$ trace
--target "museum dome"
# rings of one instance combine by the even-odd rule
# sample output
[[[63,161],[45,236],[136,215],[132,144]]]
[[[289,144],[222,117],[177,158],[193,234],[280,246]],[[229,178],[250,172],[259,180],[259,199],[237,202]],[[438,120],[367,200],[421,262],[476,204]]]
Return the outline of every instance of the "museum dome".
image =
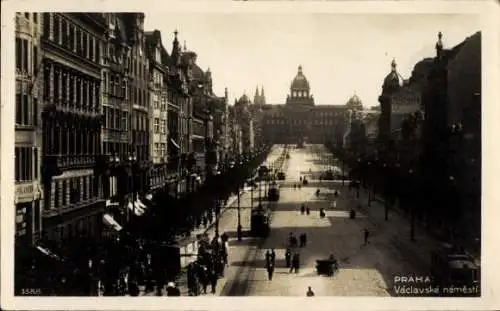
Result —
[[[238,102],[241,104],[249,104],[250,102],[250,101],[249,97],[245,94],[244,94],[239,98]]]
[[[403,79],[397,71],[396,66],[397,66],[395,61],[394,58],[391,64],[391,72],[385,77],[383,87],[384,90],[394,89],[400,87],[403,83]]]
[[[346,106],[348,108],[356,110],[361,110],[363,109],[362,102],[359,97],[355,94],[347,101]]]
[[[291,86],[291,90],[308,91],[309,91],[310,88],[309,83],[302,71],[302,66],[299,65],[297,74],[292,82]]]

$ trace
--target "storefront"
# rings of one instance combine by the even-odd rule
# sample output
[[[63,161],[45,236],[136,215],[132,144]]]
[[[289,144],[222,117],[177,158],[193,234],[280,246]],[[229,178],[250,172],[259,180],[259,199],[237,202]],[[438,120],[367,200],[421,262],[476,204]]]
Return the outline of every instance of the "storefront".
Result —
[[[34,182],[17,183],[15,186],[16,190],[15,196],[16,216],[16,241],[26,245],[34,245],[40,237],[41,227],[41,207],[42,192],[40,188],[39,183],[36,181]]]

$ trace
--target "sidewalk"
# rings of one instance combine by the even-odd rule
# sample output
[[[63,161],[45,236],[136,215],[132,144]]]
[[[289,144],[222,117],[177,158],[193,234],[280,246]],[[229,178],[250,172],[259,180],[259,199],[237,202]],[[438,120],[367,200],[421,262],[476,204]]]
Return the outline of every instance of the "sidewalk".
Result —
[[[437,240],[418,227],[415,228],[415,241],[410,241],[410,225],[409,220],[393,208],[389,208],[388,220],[384,220],[385,214],[385,205],[379,200],[372,200],[371,206],[368,206],[368,194],[366,189],[360,189],[360,197],[356,199],[356,190],[349,191],[347,186],[342,188],[341,199],[350,201],[352,206],[360,212],[366,215],[374,226],[376,230],[384,231],[390,237],[392,244],[406,254],[407,260],[416,265],[430,267],[431,253],[440,248],[441,242]]]

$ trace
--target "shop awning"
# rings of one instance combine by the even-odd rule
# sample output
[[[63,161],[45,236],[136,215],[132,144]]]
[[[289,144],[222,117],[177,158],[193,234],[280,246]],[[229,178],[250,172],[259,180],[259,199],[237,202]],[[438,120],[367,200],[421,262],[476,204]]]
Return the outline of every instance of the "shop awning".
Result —
[[[52,258],[60,260],[61,258],[52,252],[47,248],[40,246],[35,247],[42,253],[47,256]]]
[[[107,200],[106,203],[106,207],[117,207],[120,205],[118,204],[120,203],[116,202],[110,200]]]
[[[111,215],[106,213],[106,214],[103,215],[103,219],[104,223],[105,223],[113,228],[117,231],[123,230],[122,229],[122,228]]]
[[[136,201],[138,205],[141,209],[145,210],[147,209],[147,205],[146,205],[139,199]]]
[[[177,149],[180,149],[180,146],[176,143],[174,139],[171,138],[170,141]]]
[[[138,205],[136,200],[135,204],[132,204],[130,201],[127,206],[128,208],[128,209],[132,210],[137,216],[141,216],[144,212],[144,210],[142,210]]]

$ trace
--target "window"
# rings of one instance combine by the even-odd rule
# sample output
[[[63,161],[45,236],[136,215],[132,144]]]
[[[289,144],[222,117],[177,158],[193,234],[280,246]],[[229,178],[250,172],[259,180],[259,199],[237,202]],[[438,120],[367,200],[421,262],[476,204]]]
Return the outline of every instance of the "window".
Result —
[[[159,143],[155,143],[154,146],[154,154],[155,156],[159,156],[159,150],[160,152],[159,147]]]
[[[21,118],[22,116],[22,98],[20,93],[16,94],[16,124],[22,124]]]
[[[28,95],[19,93],[17,94],[16,95],[16,124],[19,125],[33,125],[33,119],[37,118],[36,117],[36,113],[34,116],[35,111],[31,111],[31,107],[28,99]]]
[[[159,125],[160,121],[159,118],[155,118],[154,121],[154,132],[157,133],[160,131],[160,123]]]
[[[120,115],[120,111],[118,110],[114,110],[114,114],[115,124],[114,129],[118,129],[120,128],[120,124],[119,124],[121,116]]]
[[[71,50],[74,52],[78,51],[77,50],[76,33],[76,27],[72,25],[70,25],[70,31],[69,38],[71,46]]]
[[[34,152],[31,147],[15,147],[15,178],[16,182],[29,181],[33,181],[33,156]]]
[[[20,71],[22,70],[22,45],[21,41],[23,41],[19,38],[16,38],[15,46],[16,54],[16,69]]]
[[[82,52],[84,57],[87,58],[89,58],[89,35],[88,33],[84,33],[83,36],[83,48]]]
[[[23,72],[27,72],[28,70],[28,41],[26,40],[21,40],[22,44],[22,70]]]
[[[61,25],[62,39],[61,41],[63,46],[69,48],[69,41],[67,35],[68,34],[67,30],[68,24],[67,26],[67,21],[63,18],[61,21]]]
[[[38,13],[33,13],[33,21],[35,24],[38,23]]]
[[[61,42],[60,41],[60,18],[58,14],[54,14],[53,21],[53,33],[54,37],[53,40],[57,43]]]
[[[82,49],[81,46],[81,40],[82,34],[80,29],[76,29],[76,52],[79,54],[81,54]]]
[[[124,80],[124,94],[125,100],[129,100],[129,94],[128,81],[126,80]]]
[[[34,74],[37,75],[38,67],[38,50],[37,46],[34,46],[33,49],[33,66]]]
[[[30,13],[24,13],[25,17],[25,18],[29,19],[30,17]]]
[[[160,133],[163,133],[161,134],[165,133],[165,122],[166,124],[165,120],[161,120],[160,127]]]
[[[89,56],[90,60],[95,61],[95,39],[92,35],[90,38],[90,39]]]
[[[128,129],[128,122],[127,118],[128,120],[127,112],[122,112],[121,128],[123,131],[127,131]]]

